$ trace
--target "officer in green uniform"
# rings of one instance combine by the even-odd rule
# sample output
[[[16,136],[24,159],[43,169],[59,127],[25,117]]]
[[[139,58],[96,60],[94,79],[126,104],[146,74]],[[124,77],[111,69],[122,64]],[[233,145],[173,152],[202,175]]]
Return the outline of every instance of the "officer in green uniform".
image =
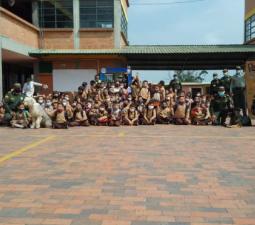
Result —
[[[223,76],[220,81],[220,86],[223,86],[225,89],[226,94],[230,94],[231,77],[228,73],[228,69],[224,69],[223,72]]]
[[[215,73],[213,75],[213,80],[211,82],[210,89],[210,93],[213,97],[214,96],[218,93],[218,89],[220,85],[220,78],[219,80],[218,75],[219,74]]]
[[[5,118],[9,121],[12,119],[12,114],[13,112],[17,112],[19,104],[24,101],[25,96],[26,95],[22,94],[21,84],[19,83],[15,83],[13,89],[6,94],[3,101],[6,112]]]
[[[226,126],[226,120],[229,114],[231,118],[231,121],[234,121],[233,116],[233,106],[232,99],[229,95],[225,93],[225,88],[222,86],[220,86],[218,90],[218,94],[216,95],[215,96],[211,103],[210,108],[210,112],[212,116],[213,124],[215,125],[219,125]]]
[[[246,111],[246,107],[245,90],[246,86],[245,81],[245,79],[241,70],[241,68],[242,67],[238,66],[236,68],[236,74],[232,77],[231,82],[231,92],[233,96],[233,100],[235,109],[236,110],[240,112],[240,108],[242,110],[243,116],[245,116],[247,115]]]
[[[182,85],[180,80],[179,80],[177,75],[175,73],[174,77],[173,81],[172,79],[169,85],[169,87],[173,89],[174,92],[178,94],[179,93],[182,91]]]

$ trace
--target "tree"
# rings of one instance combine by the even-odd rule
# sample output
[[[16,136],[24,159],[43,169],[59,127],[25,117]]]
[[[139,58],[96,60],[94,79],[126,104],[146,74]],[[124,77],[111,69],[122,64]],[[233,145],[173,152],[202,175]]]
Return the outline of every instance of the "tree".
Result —
[[[174,71],[174,74],[176,74],[181,82],[189,82],[196,83],[194,82],[202,83],[204,81],[205,77],[208,73],[206,70],[203,70],[199,72],[198,71],[190,70],[186,71],[182,70],[177,70],[179,71]]]

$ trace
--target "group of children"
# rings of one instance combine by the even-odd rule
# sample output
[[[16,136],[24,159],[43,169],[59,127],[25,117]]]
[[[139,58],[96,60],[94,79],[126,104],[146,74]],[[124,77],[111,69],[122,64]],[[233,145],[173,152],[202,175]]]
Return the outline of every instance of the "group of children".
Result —
[[[152,85],[145,81],[141,82],[137,76],[133,81],[130,87],[123,83],[118,81],[110,83],[101,82],[98,78],[90,82],[90,86],[85,82],[78,88],[78,92],[74,95],[56,92],[47,96],[38,96],[37,101],[52,120],[53,124],[53,128],[59,129],[77,126],[87,126],[91,125],[100,126],[119,126],[124,125],[131,126],[144,125],[167,124],[186,125],[190,124],[199,125],[207,125],[212,122],[209,109],[210,103],[210,96],[204,96],[199,94],[193,99],[190,93],[181,92],[177,94],[173,87],[166,88],[163,80],[157,85]],[[29,126],[30,120],[30,116],[23,103],[21,103],[18,110],[13,117],[10,123],[12,127],[25,128]],[[4,114],[4,107],[0,106],[0,119]]]

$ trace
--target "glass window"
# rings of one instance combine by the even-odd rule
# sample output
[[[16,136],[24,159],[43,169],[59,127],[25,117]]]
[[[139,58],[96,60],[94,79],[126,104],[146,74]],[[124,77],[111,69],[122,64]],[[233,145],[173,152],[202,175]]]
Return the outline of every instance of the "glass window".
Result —
[[[73,1],[69,0],[41,0],[43,1],[39,1],[39,15],[40,27],[45,28],[72,28],[73,26]]]
[[[113,28],[114,8],[114,4],[113,0],[80,0],[80,27],[83,28]]]
[[[128,22],[125,14],[123,8],[122,10],[121,25],[121,30],[124,35],[127,40],[128,38]]]

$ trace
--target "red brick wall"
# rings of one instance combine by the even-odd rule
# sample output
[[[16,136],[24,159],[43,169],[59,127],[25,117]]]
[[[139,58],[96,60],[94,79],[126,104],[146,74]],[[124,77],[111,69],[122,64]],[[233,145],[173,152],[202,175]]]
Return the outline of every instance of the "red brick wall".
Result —
[[[22,19],[18,17],[6,10],[0,7],[0,34],[18,42],[32,47],[38,48],[39,46],[39,40],[38,42],[39,35],[39,31],[36,27]]]
[[[99,29],[98,31],[92,29],[90,30],[81,30],[80,33],[80,48],[83,49],[109,49],[114,48],[114,34],[113,30],[109,30]]]
[[[73,49],[74,47],[73,33],[72,29],[65,29],[53,30],[47,29],[43,31],[43,46],[41,46],[45,49]]]

